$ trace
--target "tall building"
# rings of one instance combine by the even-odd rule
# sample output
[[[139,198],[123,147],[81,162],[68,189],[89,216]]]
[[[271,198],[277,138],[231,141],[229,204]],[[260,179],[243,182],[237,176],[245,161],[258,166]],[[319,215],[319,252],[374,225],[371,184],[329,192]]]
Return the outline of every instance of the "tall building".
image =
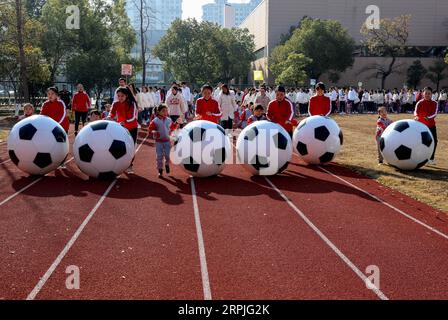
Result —
[[[144,0],[144,23],[148,25],[149,24],[146,34],[146,39],[148,54],[166,33],[173,21],[182,17],[182,0]],[[157,83],[164,82],[165,78],[162,62],[158,59],[151,56],[148,61],[146,69],[146,83]],[[126,10],[131,22],[131,24],[139,36],[140,24],[140,1],[128,0],[126,4]],[[140,37],[138,36],[137,44],[132,51],[132,56],[137,58],[141,56],[140,47]],[[137,83],[143,79],[141,73],[136,75]]]
[[[372,70],[365,71],[366,67],[376,64],[387,66],[391,58],[370,55],[363,50],[361,28],[370,15],[365,9],[373,2],[370,0],[265,0],[252,12],[239,27],[246,28],[255,36],[256,53],[256,60],[252,64],[253,70],[263,71],[265,80],[273,85],[275,79],[269,69],[269,63],[268,58],[275,46],[279,44],[281,35],[289,32],[290,27],[296,25],[304,16],[316,19],[336,20],[340,22],[357,43],[358,49],[355,53],[355,60],[354,65],[343,73],[336,85],[355,85],[359,82],[363,82],[366,88],[376,88],[381,86],[381,79],[374,78]],[[406,80],[406,72],[409,66],[416,60],[420,60],[426,68],[442,57],[448,50],[447,42],[448,0],[427,0],[423,7],[421,0],[398,0],[392,1],[380,0],[375,2],[380,10],[380,18],[393,18],[402,15],[412,15],[409,27],[408,49],[404,56],[397,58],[397,70],[387,80],[385,85],[389,88],[401,88]],[[431,85],[428,79],[423,79],[421,85]],[[444,80],[440,87],[448,86],[448,81]],[[328,82],[328,75],[324,75],[321,80]],[[248,79],[252,79],[253,71]]]
[[[235,25],[239,26],[254,9],[260,4],[262,0],[251,0],[247,3],[232,3],[226,0],[215,0],[214,3],[207,4],[202,6],[203,12],[202,20],[212,22],[224,26],[225,22],[225,9],[226,5],[230,5],[234,9],[235,17]]]

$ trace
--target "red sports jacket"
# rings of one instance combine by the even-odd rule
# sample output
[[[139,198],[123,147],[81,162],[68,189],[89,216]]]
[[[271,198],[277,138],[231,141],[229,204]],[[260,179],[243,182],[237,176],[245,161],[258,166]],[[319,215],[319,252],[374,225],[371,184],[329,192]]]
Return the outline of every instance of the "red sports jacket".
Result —
[[[216,123],[218,123],[222,115],[218,102],[212,98],[208,100],[203,99],[205,98],[201,98],[197,100],[196,105],[196,116],[202,120],[210,121]],[[212,113],[212,115],[207,115],[207,111],[208,112]]]
[[[329,116],[331,112],[331,99],[325,96],[316,96],[318,95],[311,97],[309,104],[309,115],[312,116]]]
[[[419,122],[423,123],[429,127],[434,127],[436,124],[435,119],[437,115],[438,110],[436,102],[431,100],[425,100],[423,99],[418,102],[416,106],[414,114],[418,119]]]
[[[90,99],[86,92],[82,91],[83,92],[76,92],[73,97],[72,104],[72,110],[74,111],[83,112],[87,112],[91,105]]]
[[[138,128],[138,123],[137,118],[138,110],[134,103],[131,107],[128,103],[122,103],[117,101],[113,103],[109,116],[109,118],[113,119],[117,116],[117,122],[124,123],[124,127],[129,130]]]
[[[70,124],[69,119],[66,112],[66,107],[63,101],[62,100],[58,100],[52,101],[48,100],[44,102],[40,111],[40,114],[51,118],[60,124],[67,133],[68,133]]]
[[[269,103],[266,116],[269,121],[276,123],[283,127],[287,132],[292,133],[294,124],[298,122],[294,118],[294,108],[292,103],[287,99],[280,102],[278,100],[274,100]],[[287,121],[292,122],[287,124]]]

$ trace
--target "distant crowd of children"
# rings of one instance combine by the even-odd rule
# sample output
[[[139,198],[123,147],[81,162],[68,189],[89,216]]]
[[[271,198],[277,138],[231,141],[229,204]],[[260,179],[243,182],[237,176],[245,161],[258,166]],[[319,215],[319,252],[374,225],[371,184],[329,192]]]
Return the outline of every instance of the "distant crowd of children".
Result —
[[[243,93],[238,90],[230,90],[227,85],[221,84],[215,89],[208,85],[203,86],[200,92],[196,91],[192,94],[184,81],[181,85],[173,83],[172,87],[164,95],[158,106],[154,106],[154,101],[149,98],[145,104],[143,94],[149,94],[144,87],[141,93],[134,85],[127,85],[126,80],[121,78],[112,104],[106,104],[102,112],[95,110],[89,112],[91,105],[90,99],[81,83],[77,87],[77,91],[71,99],[65,87],[60,93],[56,87],[52,87],[47,90],[47,99],[41,107],[40,114],[50,117],[60,124],[68,134],[70,123],[70,118],[66,108],[69,103],[74,119],[74,133],[77,134],[81,123],[84,127],[88,120],[93,121],[104,119],[117,121],[128,130],[136,143],[138,130],[143,125],[148,125],[147,129],[149,134],[155,139],[157,170],[160,178],[163,174],[163,169],[168,175],[170,171],[170,159],[171,141],[170,137],[173,131],[181,127],[189,120],[207,120],[221,125],[225,130],[242,129],[254,122],[266,120],[279,124],[292,136],[294,127],[298,125],[294,104],[288,97],[287,90],[281,86],[277,87],[273,96],[270,88],[262,85],[258,91],[254,88]],[[434,137],[437,148],[437,133],[435,120],[439,108],[433,97],[433,90],[428,87],[423,90],[421,98],[417,101],[414,115],[416,120],[421,122],[428,126]],[[329,116],[332,112],[334,105],[328,95],[324,83],[318,83],[314,89],[315,94],[308,101],[308,115],[312,116],[316,115]],[[378,161],[381,165],[383,161],[379,146],[381,136],[384,131],[392,122],[388,117],[388,107],[379,105],[378,112],[379,117],[376,124],[376,141],[378,145]],[[34,107],[28,103],[23,106],[24,113],[20,119],[26,118],[34,114]],[[429,164],[435,164],[435,150]],[[133,173],[132,164],[127,173]]]

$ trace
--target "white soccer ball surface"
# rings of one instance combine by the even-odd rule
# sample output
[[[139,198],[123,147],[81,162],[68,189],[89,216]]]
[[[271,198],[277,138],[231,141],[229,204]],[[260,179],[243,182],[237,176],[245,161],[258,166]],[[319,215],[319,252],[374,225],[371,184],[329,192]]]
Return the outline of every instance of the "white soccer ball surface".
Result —
[[[253,123],[244,129],[239,136],[237,142],[237,158],[239,163],[243,164],[244,168],[254,175],[272,176],[282,172],[287,168],[292,157],[292,142],[290,136],[284,128],[277,124],[267,121],[259,121]]]
[[[427,126],[415,120],[400,120],[390,125],[383,133],[380,140],[380,149],[385,160],[389,164],[401,170],[414,170],[423,167],[429,160],[434,150],[434,139],[432,134]]]
[[[333,161],[335,157],[340,151],[343,144],[343,134],[337,123],[332,119],[328,117],[318,116],[312,116],[300,122],[293,135],[293,142],[294,150],[303,161],[308,164],[324,164]]]
[[[32,175],[44,175],[58,168],[66,158],[69,151],[68,137],[64,129],[54,120],[48,117],[40,115],[35,115],[24,119],[16,124],[12,129],[9,135],[7,145],[9,155],[12,162],[21,170]]]
[[[74,158],[81,171],[91,177],[102,179],[111,179],[123,173],[130,165],[135,153],[135,147],[134,142],[128,130],[123,127],[119,124],[113,121],[101,120],[89,124],[82,129],[77,136],[73,148]]]
[[[171,154],[171,161],[175,164],[180,166],[185,172],[194,177],[199,177],[203,178],[218,175],[224,170],[226,164],[231,158],[231,146],[229,137],[225,134],[225,130],[221,126],[209,121],[199,120],[190,123],[178,132]]]

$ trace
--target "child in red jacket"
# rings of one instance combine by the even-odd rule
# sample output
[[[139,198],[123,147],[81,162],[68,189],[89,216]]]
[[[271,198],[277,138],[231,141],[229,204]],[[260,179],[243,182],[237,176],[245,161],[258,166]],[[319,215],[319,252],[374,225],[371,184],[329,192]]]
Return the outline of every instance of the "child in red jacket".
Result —
[[[432,100],[432,93],[433,91],[431,87],[425,87],[423,95],[423,99],[418,102],[415,109],[414,115],[416,120],[428,126],[434,138],[435,148],[434,146],[434,151],[431,158],[429,162],[430,165],[436,165],[435,159],[435,155],[438,142],[436,124],[435,120],[437,116],[438,112],[438,108],[436,102]]]
[[[331,106],[332,106],[330,98],[325,96],[325,89],[326,91],[325,85],[321,82],[315,86],[316,94],[310,99],[309,106],[309,115],[312,116],[322,116],[326,117],[330,115],[331,113]]]
[[[135,143],[137,142],[138,126],[137,116],[138,114],[138,109],[137,104],[133,95],[128,88],[118,88],[116,92],[118,100],[112,104],[111,110],[107,118],[109,120],[117,118],[117,122],[128,130],[132,137]],[[131,164],[127,171],[129,174],[133,173],[133,165]]]
[[[68,134],[69,129],[69,125],[70,125],[66,110],[66,107],[63,101],[59,99],[59,95],[57,87],[50,87],[47,91],[48,100],[44,102],[41,108],[40,113],[42,115],[47,116],[51,118],[60,124]]]
[[[196,103],[196,120],[204,120],[212,122],[218,124],[220,119],[222,115],[218,102],[212,98],[213,88],[207,84],[202,87],[202,98],[198,99]]]

